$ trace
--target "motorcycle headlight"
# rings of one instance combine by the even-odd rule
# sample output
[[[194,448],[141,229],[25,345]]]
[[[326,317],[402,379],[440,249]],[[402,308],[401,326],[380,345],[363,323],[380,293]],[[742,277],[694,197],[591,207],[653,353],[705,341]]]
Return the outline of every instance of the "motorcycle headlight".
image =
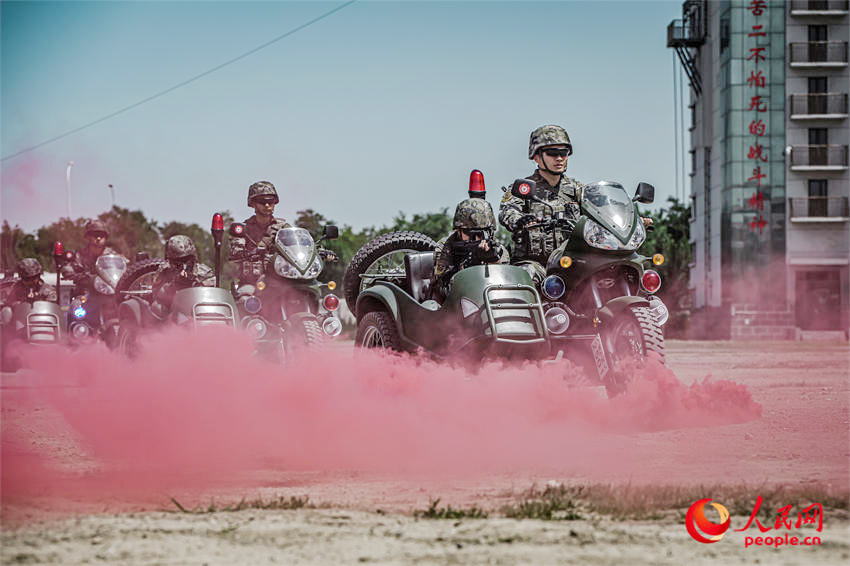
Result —
[[[281,255],[276,255],[274,262],[274,270],[280,277],[297,279],[302,277],[301,275],[295,266],[291,264],[288,260]]]
[[[100,277],[96,276],[94,280],[94,289],[99,293],[106,295],[111,295],[115,294],[115,290]]]
[[[556,275],[549,275],[544,281],[542,287],[543,294],[550,299],[555,300],[561,297],[565,291],[565,284],[562,278]]]
[[[637,226],[630,240],[622,249],[627,250],[635,250],[640,247],[646,238],[646,231],[642,221],[639,219]]]
[[[304,275],[303,277],[307,279],[313,279],[317,277],[321,272],[323,268],[323,263],[317,254],[314,260],[310,267]]]
[[[268,328],[265,322],[259,318],[248,318],[244,324],[245,330],[255,339],[260,339],[264,337],[267,332]]]

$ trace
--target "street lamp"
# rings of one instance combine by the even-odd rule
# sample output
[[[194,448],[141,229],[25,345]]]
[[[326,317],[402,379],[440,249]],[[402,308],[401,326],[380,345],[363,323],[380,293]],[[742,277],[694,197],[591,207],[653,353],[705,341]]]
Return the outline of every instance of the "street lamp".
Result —
[[[112,203],[112,208],[116,207],[115,206],[115,193],[113,184],[108,184],[109,190],[110,188]]]
[[[73,160],[67,163],[66,174],[66,182],[67,204],[67,216],[70,221],[71,218],[71,186],[70,181],[71,169],[74,164]]]

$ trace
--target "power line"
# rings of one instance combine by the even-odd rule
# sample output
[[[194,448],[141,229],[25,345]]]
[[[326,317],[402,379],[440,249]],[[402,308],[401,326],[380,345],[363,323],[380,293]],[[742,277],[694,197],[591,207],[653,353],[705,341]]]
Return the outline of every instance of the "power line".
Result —
[[[153,100],[215,72],[263,49],[331,15],[356,2],[358,0],[350,0],[327,12],[273,39],[210,69],[192,77],[144,99],[124,107],[114,112],[34,145],[18,152],[1,158],[0,162],[8,160],[58,140],[100,123]]]

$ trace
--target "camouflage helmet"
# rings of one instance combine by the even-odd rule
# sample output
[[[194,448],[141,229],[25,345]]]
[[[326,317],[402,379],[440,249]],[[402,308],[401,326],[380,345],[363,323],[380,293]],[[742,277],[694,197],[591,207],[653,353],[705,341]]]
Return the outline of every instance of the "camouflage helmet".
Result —
[[[546,146],[559,145],[565,144],[572,155],[572,146],[568,134],[562,127],[555,125],[544,125],[534,130],[530,135],[528,159],[532,159],[538,150]]]
[[[248,206],[253,206],[253,200],[259,197],[269,195],[274,196],[276,205],[279,201],[279,199],[275,187],[271,182],[265,181],[260,181],[250,185],[248,192]]]
[[[22,279],[29,279],[41,276],[43,272],[43,268],[37,259],[33,258],[24,258],[17,263],[17,272]]]
[[[195,245],[190,237],[183,235],[174,235],[167,240],[165,247],[165,256],[167,260],[182,260],[190,257],[197,260],[197,254]]]
[[[86,225],[84,231],[84,235],[88,235],[92,233],[96,233],[101,232],[108,234],[108,230],[104,222],[95,219],[89,221]]]
[[[457,205],[453,222],[453,228],[460,229],[491,230],[495,228],[496,222],[493,211],[489,203],[485,200],[478,198],[471,198],[462,201]]]

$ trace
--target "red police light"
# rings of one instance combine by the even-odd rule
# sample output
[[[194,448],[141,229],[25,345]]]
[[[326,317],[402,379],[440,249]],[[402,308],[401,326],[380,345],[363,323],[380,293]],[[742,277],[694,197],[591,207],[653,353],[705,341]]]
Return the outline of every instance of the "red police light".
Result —
[[[334,311],[338,309],[339,305],[339,300],[337,296],[333,294],[329,294],[324,297],[323,302],[324,307],[329,311]]]
[[[224,227],[223,218],[220,213],[215,213],[212,218],[212,227],[211,227],[213,231],[223,231]]]
[[[482,199],[486,191],[483,174],[480,170],[475,170],[471,171],[469,181],[469,192],[472,197],[473,194],[480,195]]]
[[[54,256],[60,256],[64,255],[64,246],[62,242],[57,240],[54,244],[53,248],[53,252]]]
[[[656,271],[652,270],[646,270],[643,275],[641,281],[643,288],[649,293],[655,293],[660,289],[661,285],[661,277]]]

